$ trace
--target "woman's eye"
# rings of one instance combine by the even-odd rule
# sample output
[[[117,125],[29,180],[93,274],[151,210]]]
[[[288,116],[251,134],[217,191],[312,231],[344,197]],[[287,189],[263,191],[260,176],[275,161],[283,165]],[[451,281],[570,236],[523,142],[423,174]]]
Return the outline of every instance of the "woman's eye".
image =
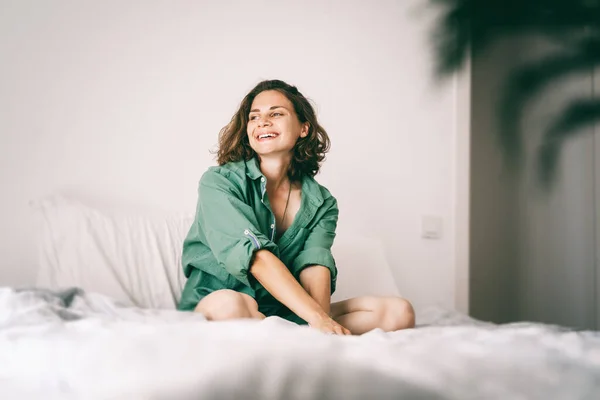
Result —
[[[276,112],[271,115],[273,116],[280,116],[283,114],[279,112]]]
[[[249,119],[252,120],[254,120],[258,117],[255,115],[251,115]]]

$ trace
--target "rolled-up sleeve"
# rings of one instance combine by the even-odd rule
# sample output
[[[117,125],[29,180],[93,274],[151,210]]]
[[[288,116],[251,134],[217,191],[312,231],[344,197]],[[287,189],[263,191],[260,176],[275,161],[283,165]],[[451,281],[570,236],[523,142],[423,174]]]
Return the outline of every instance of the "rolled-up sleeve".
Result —
[[[302,270],[309,266],[316,265],[325,267],[330,270],[331,282],[331,293],[335,292],[337,275],[337,268],[331,250],[336,234],[336,230],[339,212],[336,199],[332,197],[328,199],[329,205],[325,205],[326,210],[319,220],[310,231],[305,241],[303,249],[294,260],[292,266],[292,274],[298,279]]]
[[[278,256],[278,246],[258,230],[258,222],[253,208],[243,201],[241,190],[226,177],[215,171],[207,171],[200,180],[196,221],[197,229],[202,232],[206,242],[216,259],[228,272],[245,285],[252,287],[249,278],[248,273],[255,252],[261,249],[266,249]]]

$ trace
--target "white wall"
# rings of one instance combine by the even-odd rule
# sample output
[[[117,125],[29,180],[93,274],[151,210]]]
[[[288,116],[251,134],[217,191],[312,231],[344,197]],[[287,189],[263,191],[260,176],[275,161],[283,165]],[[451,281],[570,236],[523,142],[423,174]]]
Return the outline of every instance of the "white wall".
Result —
[[[208,150],[214,147],[219,129],[228,122],[242,97],[260,80],[276,78],[290,82],[315,101],[321,121],[331,136],[333,147],[319,180],[337,196],[341,209],[340,232],[358,232],[383,241],[400,290],[417,305],[435,303],[454,306],[455,154],[456,144],[454,86],[436,88],[431,79],[432,60],[427,41],[429,17],[419,12],[420,1],[309,1],[299,2],[251,1],[97,1],[93,2],[13,0],[0,3],[0,183],[3,195],[0,199],[0,285],[23,285],[33,283],[36,261],[32,235],[36,228],[27,201],[57,191],[73,191],[117,201],[177,211],[191,211],[195,207],[197,180],[213,160]],[[444,237],[436,242],[420,238],[420,215],[434,214],[444,219]]]

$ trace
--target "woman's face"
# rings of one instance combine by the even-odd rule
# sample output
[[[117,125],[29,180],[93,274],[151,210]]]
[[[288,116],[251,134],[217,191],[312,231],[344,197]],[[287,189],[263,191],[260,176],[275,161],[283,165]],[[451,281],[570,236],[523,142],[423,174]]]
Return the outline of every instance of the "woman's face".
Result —
[[[308,123],[301,124],[294,110],[293,104],[289,101],[285,95],[275,90],[268,90],[260,93],[255,97],[250,109],[247,131],[250,145],[255,152],[261,156],[281,154],[289,154],[294,147],[298,138],[307,136],[308,132]]]

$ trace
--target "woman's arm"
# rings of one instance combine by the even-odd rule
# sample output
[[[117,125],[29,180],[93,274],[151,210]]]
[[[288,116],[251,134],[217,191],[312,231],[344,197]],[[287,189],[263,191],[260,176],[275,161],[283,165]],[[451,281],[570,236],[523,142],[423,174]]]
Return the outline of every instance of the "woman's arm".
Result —
[[[331,275],[330,270],[326,267],[318,265],[313,265],[302,270],[299,277],[301,285],[306,291],[320,306],[328,315],[330,314],[331,294]]]
[[[279,301],[310,325],[323,331],[339,334],[350,334],[349,331],[330,318],[327,311],[322,308],[317,301],[311,297],[280,260],[273,254],[267,250],[260,250],[255,253],[254,261],[250,269],[250,273],[254,276],[261,285]]]

